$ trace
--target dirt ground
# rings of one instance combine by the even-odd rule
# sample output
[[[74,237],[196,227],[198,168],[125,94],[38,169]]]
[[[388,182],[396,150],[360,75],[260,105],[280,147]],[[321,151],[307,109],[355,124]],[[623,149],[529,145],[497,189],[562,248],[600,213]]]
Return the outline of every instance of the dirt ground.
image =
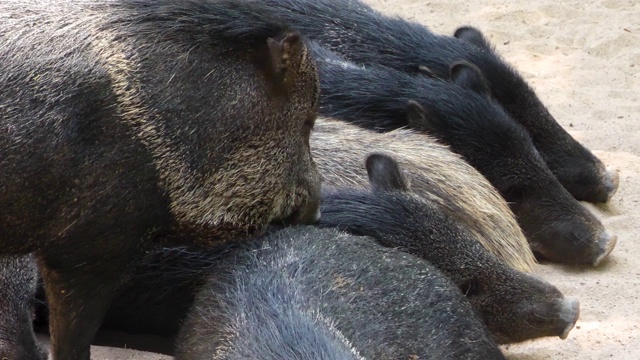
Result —
[[[620,189],[608,206],[601,208],[589,207],[600,216],[609,232],[618,236],[618,243],[609,260],[597,268],[570,268],[545,264],[537,267],[536,274],[556,285],[567,295],[578,298],[581,303],[581,315],[576,327],[566,340],[551,338],[503,347],[507,356],[514,360],[569,359],[640,359],[640,244],[637,240],[640,229],[640,72],[640,2],[636,0],[601,0],[579,1],[537,0],[522,1],[504,0],[468,0],[464,1],[434,0],[364,0],[378,9],[391,14],[398,14],[428,25],[437,32],[451,35],[458,26],[469,24],[480,28],[495,45],[498,51],[525,76],[562,126],[603,160],[606,165],[620,170]],[[130,359],[161,360],[169,357],[156,354],[104,347],[93,347],[93,359]]]

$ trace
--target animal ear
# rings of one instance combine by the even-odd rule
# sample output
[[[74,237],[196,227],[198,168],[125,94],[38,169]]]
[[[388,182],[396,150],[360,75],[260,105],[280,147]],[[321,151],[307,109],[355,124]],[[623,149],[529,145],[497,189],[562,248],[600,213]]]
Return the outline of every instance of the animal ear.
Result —
[[[304,45],[300,33],[286,33],[281,40],[276,40],[272,38],[268,38],[267,41],[269,60],[272,73],[276,78],[289,85],[294,79],[293,78],[297,67],[299,67],[302,61]]]
[[[371,153],[366,160],[366,167],[369,179],[372,186],[372,190],[375,192],[408,191],[408,185],[397,162],[389,156],[377,153]]]
[[[450,67],[450,72],[451,80],[457,85],[480,94],[490,96],[490,91],[489,86],[480,69],[471,63],[464,61],[460,61],[453,63]]]
[[[406,109],[407,111],[407,119],[409,127],[420,130],[425,131],[436,131],[436,124],[433,122],[437,119],[432,116],[423,106],[416,101],[412,100],[408,100]]]
[[[473,27],[469,26],[465,26],[457,29],[454,34],[454,37],[462,40],[481,49],[486,50],[491,50],[491,46],[482,33],[477,29]]]

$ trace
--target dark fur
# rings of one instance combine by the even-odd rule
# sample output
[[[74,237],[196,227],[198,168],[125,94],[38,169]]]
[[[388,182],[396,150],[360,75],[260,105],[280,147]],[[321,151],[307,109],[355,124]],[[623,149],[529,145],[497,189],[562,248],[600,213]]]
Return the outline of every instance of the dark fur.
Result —
[[[542,336],[559,336],[576,321],[578,303],[565,298],[556,288],[545,282],[512,269],[489,253],[466,231],[440,210],[437,205],[403,190],[408,187],[397,169],[397,165],[385,156],[374,155],[369,158],[367,166],[375,192],[352,190],[326,193],[322,205],[323,215],[318,224],[324,227],[337,227],[359,235],[369,235],[383,245],[400,249],[430,261],[454,281],[466,294],[494,335],[502,342],[514,342]],[[190,261],[180,261],[186,265],[182,270],[163,271],[161,276],[145,276],[162,279],[162,286],[149,285],[134,278],[129,288],[132,294],[163,288],[172,297],[171,282],[181,282],[178,274],[192,274],[192,279],[202,281],[202,272],[194,271]],[[142,295],[151,304],[160,304],[150,296]],[[163,309],[162,305],[147,305],[146,309]],[[205,265],[194,257],[194,267]],[[567,306],[576,305],[563,315]],[[125,304],[131,299],[124,296]],[[121,309],[134,308],[123,305]],[[137,273],[141,277],[146,270]],[[141,301],[135,307],[144,306]],[[129,316],[117,316],[126,320]],[[187,252],[184,256],[195,256]],[[118,330],[129,330],[119,326]],[[105,323],[113,323],[111,318]]]
[[[322,314],[331,319],[342,319],[336,324],[349,323],[349,328],[338,327],[363,355],[371,354],[372,359],[381,354],[392,357],[400,353],[418,353],[433,354],[434,358],[449,353],[453,358],[466,352],[468,336],[451,336],[450,332],[440,333],[436,329],[442,328],[442,322],[457,322],[457,315],[450,319],[451,311],[458,315],[459,309],[433,310],[433,314],[442,311],[450,315],[443,317],[429,315],[439,295],[423,296],[419,295],[435,286],[420,275],[428,264],[412,257],[367,244],[368,254],[349,249],[347,244],[330,244],[324,253],[325,243],[306,237],[293,239],[281,239],[285,250],[289,241],[295,241],[296,254],[317,260],[309,271],[314,271],[313,266],[328,271],[332,269],[351,269],[349,276],[364,283],[362,297],[334,299],[323,297],[328,310]],[[123,331],[171,335],[186,308],[193,300],[192,296],[208,273],[217,273],[218,260],[221,256],[230,257],[224,253],[238,250],[231,248],[205,252],[196,252],[183,249],[159,249],[157,253],[150,253],[133,274],[127,284],[115,299],[104,323],[104,327]],[[376,192],[370,196],[387,196],[383,190],[391,183],[394,187],[407,188],[396,163],[386,156],[372,155],[367,161],[367,169]],[[408,206],[422,209],[420,215],[435,217],[419,220],[434,225],[435,231],[429,230],[416,237],[418,242],[442,235],[448,236],[459,228],[451,227],[451,220],[442,222],[447,216],[443,215],[436,205],[407,194],[402,200],[408,200]],[[486,338],[481,346],[473,345],[474,353],[485,354]],[[389,261],[372,261],[376,254],[387,254]],[[313,284],[320,290],[328,286],[325,280]],[[466,238],[468,242],[475,243],[474,251],[483,251],[475,240]],[[462,339],[463,344],[455,342],[449,346],[445,339]],[[345,312],[343,300],[355,307]],[[407,208],[403,205],[397,208],[398,214],[403,214]],[[442,336],[431,341],[424,341],[425,337]],[[475,257],[475,253],[465,251],[464,256]],[[415,331],[424,331],[425,336],[415,336]],[[495,264],[506,267],[495,258],[491,258]],[[385,332],[389,326],[395,327],[392,333]],[[368,325],[366,317],[377,319]],[[363,198],[375,206],[376,200]],[[246,260],[253,252],[240,256]],[[316,278],[310,272],[308,282]],[[285,229],[279,236],[289,236]],[[230,263],[237,263],[232,254]],[[463,315],[473,321],[473,315]],[[342,235],[347,241],[354,238]],[[365,220],[370,217],[360,212]],[[327,269],[322,267],[336,263]],[[445,300],[441,306],[449,306]],[[325,257],[333,261],[323,261]],[[537,306],[545,307],[546,303]]]
[[[476,64],[486,78],[492,97],[498,101],[510,115],[526,129],[550,169],[573,196],[580,200],[595,202],[607,202],[617,188],[617,175],[607,172],[601,161],[574,139],[560,126],[520,74],[500,58],[478,30],[470,27],[463,27],[457,30],[454,37],[434,34],[423,25],[396,17],[386,16],[357,0],[268,0],[261,1],[298,28],[327,47],[358,63],[381,65],[419,76],[449,77],[449,68],[452,63],[463,60]]]
[[[350,349],[351,345],[365,359],[406,359],[414,357],[421,359],[500,359],[504,358],[471,308],[454,286],[428,263],[404,253],[377,245],[373,239],[347,235],[334,230],[323,230],[307,227],[285,229],[268,237],[250,249],[226,261],[228,272],[216,270],[216,274],[229,273],[226,277],[216,276],[201,291],[181,332],[176,359],[358,359]]]
[[[41,266],[51,310],[52,351],[56,360],[89,359],[89,345],[109,303],[131,263],[140,258],[147,245],[161,238],[209,247],[220,242],[241,239],[261,234],[271,220],[314,221],[319,197],[319,177],[309,154],[308,138],[316,113],[318,89],[316,69],[303,40],[259,5],[241,6],[239,1],[147,1],[126,0],[113,2],[69,1],[37,3],[3,2],[0,6],[0,153],[0,207],[0,254],[35,253]]]
[[[323,207],[325,212],[319,226],[343,228],[357,235],[367,234],[384,246],[396,248],[428,260],[446,274],[467,296],[495,336],[502,342],[515,342],[537,337],[566,335],[576,321],[578,314],[578,303],[563,296],[556,288],[543,281],[513,270],[489,253],[463,228],[442,212],[436,205],[406,191],[409,187],[393,160],[383,155],[371,155],[366,162],[374,191],[344,191],[327,193]],[[130,332],[142,332],[171,335],[186,308],[193,300],[193,294],[209,272],[215,272],[217,260],[225,251],[196,252],[179,249],[163,249],[157,254],[150,253],[146,260],[150,262],[140,266],[114,302],[105,322],[105,327]],[[411,276],[400,267],[390,272],[383,267],[382,274],[373,278],[376,283],[399,283],[401,287],[388,293],[399,297],[413,288]],[[356,271],[361,271],[357,254],[337,262]],[[395,340],[404,343],[410,338],[423,343],[419,337],[403,335],[405,330],[410,334],[413,328],[400,326],[395,329],[401,335]],[[364,350],[375,346],[358,346],[350,332],[339,328],[364,356]],[[374,344],[381,338],[367,332],[361,335],[361,341]],[[387,316],[401,324],[406,323],[407,316],[392,313]],[[427,307],[420,296],[411,299],[417,309]],[[344,316],[348,322],[350,312],[336,310],[327,316]],[[368,328],[364,319],[362,324],[349,331],[359,333]],[[321,249],[322,244],[317,244],[320,248],[311,248],[308,255],[314,258]],[[374,307],[371,311],[378,316],[385,312]],[[394,301],[382,299],[380,304],[395,304]],[[371,297],[364,304],[369,304],[377,297]],[[301,242],[301,250],[309,245]],[[381,264],[373,263],[373,270]],[[433,346],[442,346],[437,341]],[[425,320],[417,315],[419,321]]]
[[[465,294],[495,337],[501,343],[517,342],[544,336],[563,336],[574,325],[578,315],[578,302],[564,297],[555,287],[534,277],[510,268],[487,251],[462,227],[443,214],[436,206],[406,191],[407,186],[401,173],[389,158],[385,162],[375,157],[386,159],[381,155],[371,155],[366,162],[373,186],[373,192],[347,190],[325,195],[321,206],[323,215],[318,225],[322,227],[339,228],[355,235],[369,236],[386,246],[401,249],[429,261],[451,279]]]
[[[16,257],[10,256],[0,258],[0,359],[41,360],[47,360],[47,350],[38,343],[32,330],[32,323],[34,319],[34,305],[38,274],[35,262],[31,255]]]
[[[317,59],[321,85],[321,113],[365,127],[386,131],[405,125],[432,135],[448,144],[491,182],[510,205],[532,248],[538,255],[553,261],[571,264],[582,263],[596,264],[612,250],[610,244],[616,242],[606,232],[599,220],[572,197],[552,174],[538,153],[526,131],[506,114],[499,105],[492,102],[487,95],[485,81],[473,65],[461,63],[451,67],[453,82],[425,77],[417,77],[390,69],[373,65],[360,67],[315,44],[311,48]]]

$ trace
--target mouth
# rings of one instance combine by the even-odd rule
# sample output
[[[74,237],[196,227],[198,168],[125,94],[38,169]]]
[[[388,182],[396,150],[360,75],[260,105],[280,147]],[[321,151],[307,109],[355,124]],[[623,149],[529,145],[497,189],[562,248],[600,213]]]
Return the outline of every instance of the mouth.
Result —
[[[314,223],[318,222],[321,218],[321,212],[320,208],[317,208],[313,216],[312,221]]]
[[[282,219],[272,221],[272,225],[279,225],[288,226],[298,224],[312,225],[316,223],[320,220],[321,216],[321,212],[319,206],[314,208],[302,208],[294,209],[289,215]]]
[[[572,324],[567,326],[561,335],[559,335],[559,338],[563,340],[565,340],[568,336],[569,333],[573,328],[575,324]]]

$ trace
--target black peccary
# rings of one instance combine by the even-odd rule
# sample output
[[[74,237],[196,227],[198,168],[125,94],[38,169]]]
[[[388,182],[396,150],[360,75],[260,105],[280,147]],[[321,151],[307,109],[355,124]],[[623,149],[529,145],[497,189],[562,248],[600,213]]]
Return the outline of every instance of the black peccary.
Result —
[[[583,263],[597,265],[614,249],[617,238],[608,234],[599,220],[567,192],[549,170],[524,129],[510,118],[486,93],[487,85],[482,76],[472,64],[456,63],[451,70],[452,81],[412,76],[402,72],[379,66],[358,66],[313,43],[312,50],[317,59],[321,85],[321,113],[365,127],[377,127],[388,130],[394,129],[403,124],[410,124],[412,128],[428,133],[446,143],[488,179],[510,205],[534,252],[549,260],[571,264]]]
[[[545,336],[558,336],[564,339],[575,324],[579,315],[579,301],[566,297],[553,286],[534,277],[513,269],[488,252],[470,235],[468,231],[443,213],[436,207],[410,192],[408,185],[392,159],[384,155],[372,154],[367,159],[367,168],[372,184],[372,191],[354,190],[350,189],[324,194],[321,208],[323,215],[318,223],[320,227],[339,228],[355,235],[369,236],[386,246],[398,248],[429,261],[453,281],[465,294],[491,332],[500,343],[512,343]]]
[[[373,244],[375,240],[338,234],[317,237],[316,229],[300,230],[312,236],[303,237],[290,234],[287,229],[270,238],[274,245],[261,240],[257,241],[258,246],[281,255],[280,249],[293,251],[310,262],[303,269],[310,272],[305,279],[320,293],[316,299],[330,304],[321,313],[335,325],[364,357],[374,359],[391,359],[398,355],[426,354],[422,358],[478,358],[502,358],[483,325],[465,302],[459,299],[462,294],[452,294],[450,282],[442,278],[438,271],[423,261],[412,256]],[[220,270],[222,258],[229,264],[242,264],[237,258],[238,246],[221,250],[196,251],[184,248],[162,248],[150,252],[115,297],[103,323],[103,328],[134,333],[150,333],[160,335],[173,336],[187,308],[192,304],[194,294],[207,276],[225,277],[226,272]],[[323,291],[334,284],[335,277],[330,277],[331,283],[315,276],[320,272],[339,271],[346,268],[345,279],[355,278],[358,283],[338,290],[357,289],[356,293],[346,298],[333,298],[334,294]],[[321,323],[311,329],[334,334],[333,328],[325,329]],[[260,341],[252,342],[257,337],[246,335],[250,346],[260,346]],[[277,300],[284,306],[294,303],[290,298]],[[247,288],[253,294],[260,294],[263,287]],[[213,344],[198,337],[197,343],[203,346]],[[241,258],[252,258],[256,251],[243,253]],[[281,294],[289,294],[290,288],[286,288]],[[193,351],[204,350],[189,346]],[[385,261],[375,261],[382,256]],[[336,346],[328,347],[335,352]],[[338,350],[343,346],[337,342]],[[319,234],[329,234],[319,230]],[[375,326],[369,325],[372,320]]]
[[[381,65],[415,75],[448,78],[450,64],[463,60],[476,64],[486,79],[490,95],[500,103],[509,114],[527,130],[548,166],[561,183],[576,199],[593,202],[607,202],[618,188],[618,176],[616,172],[607,171],[601,161],[568,134],[557,122],[520,74],[503,60],[488,43],[480,31],[471,27],[462,27],[456,30],[454,37],[434,34],[423,25],[400,18],[386,16],[358,0],[260,0],[273,10],[309,36],[317,40],[324,46],[358,63]]]
[[[488,332],[459,291],[434,267],[427,262],[397,250],[382,247],[371,238],[348,235],[332,229],[319,229],[311,227],[294,227],[281,230],[225,262],[229,271],[216,270],[211,280],[200,292],[177,340],[176,360],[217,359],[412,359],[505,359]]]
[[[22,256],[5,256],[0,258],[0,359],[18,360],[47,360],[47,351],[36,339],[32,329],[32,325],[34,318],[34,305],[36,289],[38,281],[38,273],[34,258],[30,255]]]
[[[55,2],[0,2],[0,169],[0,255],[16,255],[34,252],[40,264],[51,312],[52,352],[55,360],[89,359],[89,345],[115,292],[132,263],[139,259],[148,243],[167,241],[207,246],[261,235],[271,220],[311,222],[318,218],[319,176],[310,156],[308,139],[316,114],[318,91],[317,71],[302,37],[259,5],[236,0],[70,1]]]
[[[312,155],[323,175],[325,185],[334,187],[345,186],[366,189],[370,187],[364,160],[369,151],[386,151],[401,163],[404,171],[411,183],[412,192],[429,200],[458,221],[485,246],[515,268],[530,270],[529,249],[520,245],[521,239],[526,243],[510,211],[502,199],[480,174],[447,148],[425,135],[409,130],[398,130],[386,133],[376,133],[341,121],[319,118],[311,135]],[[102,329],[123,331],[139,334],[151,334],[171,337],[177,332],[178,326],[192,302],[196,289],[202,285],[216,259],[221,257],[221,250],[198,251],[181,248],[163,248],[148,251],[144,259],[136,266],[128,281],[117,293],[105,317]],[[46,312],[39,312],[42,322],[46,324]]]
[[[540,336],[567,336],[578,317],[578,302],[565,297],[551,285],[511,269],[482,248],[480,244],[433,203],[407,191],[397,191],[408,188],[394,161],[385,156],[371,155],[367,168],[375,191],[352,190],[326,193],[325,212],[319,226],[329,226],[333,223],[355,233],[370,233],[380,244],[400,248],[404,251],[429,259],[461,288],[501,342],[512,342]],[[178,323],[193,300],[193,295],[208,274],[213,272],[220,257],[225,256],[222,250],[199,252],[181,249],[161,249],[156,253],[150,253],[138,267],[112,304],[103,325],[111,329],[136,333],[141,332],[169,336],[177,329]],[[412,300],[417,308],[426,307],[418,296]],[[397,341],[403,342],[414,337],[402,335]],[[376,336],[368,340],[375,343]]]

